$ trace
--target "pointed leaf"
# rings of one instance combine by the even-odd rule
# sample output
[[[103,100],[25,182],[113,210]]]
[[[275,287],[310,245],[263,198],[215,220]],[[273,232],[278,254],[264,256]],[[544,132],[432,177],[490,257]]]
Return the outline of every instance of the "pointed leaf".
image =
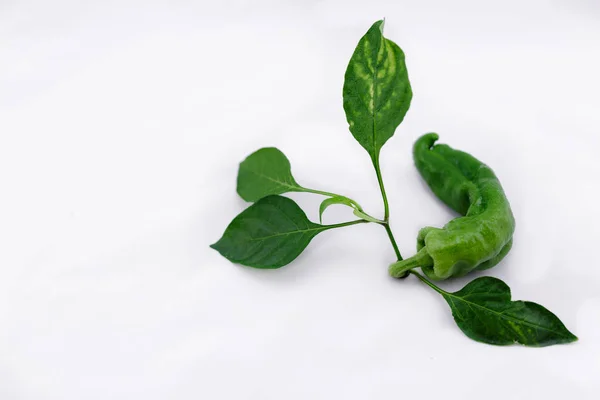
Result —
[[[354,137],[369,153],[373,159],[377,159],[381,148],[388,139],[393,136],[395,130],[402,121],[409,108],[412,96],[412,92],[407,72],[404,53],[395,43],[383,37],[383,21],[377,21],[360,40],[351,58],[346,71],[343,92],[343,104],[350,130]]]
[[[336,196],[325,199],[320,205],[319,210],[319,219],[322,224],[322,216],[325,210],[331,205],[340,204],[348,206],[354,209],[357,205],[354,201],[344,196]]]
[[[455,320],[460,329],[469,337],[477,341],[497,345],[505,345],[517,343],[529,346],[539,347],[576,341],[577,337],[568,330],[557,316],[539,304],[525,301],[511,301],[510,288],[501,280],[490,277],[480,277],[469,283],[462,289],[454,293],[440,292],[450,306]]]
[[[323,231],[334,227],[316,224],[310,221],[300,207],[291,199],[280,196],[269,196],[259,200],[234,218],[225,231],[221,239],[211,246],[228,259],[233,262],[256,268],[279,268],[293,261],[308,245],[314,236]]]
[[[270,147],[272,148],[262,148],[251,154],[240,164],[237,181],[237,192],[244,200],[253,202],[267,196],[297,191],[302,191],[302,187],[296,182],[292,175],[290,163],[286,156],[279,149]]]

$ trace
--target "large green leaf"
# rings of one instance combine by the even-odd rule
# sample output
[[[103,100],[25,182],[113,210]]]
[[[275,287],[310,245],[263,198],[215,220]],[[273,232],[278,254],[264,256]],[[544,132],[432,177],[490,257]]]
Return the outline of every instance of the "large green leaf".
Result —
[[[404,53],[396,44],[383,36],[383,29],[384,21],[376,21],[360,40],[351,58],[346,71],[343,92],[343,102],[350,131],[356,139],[369,153],[373,159],[377,158],[381,148],[388,139],[392,137],[396,128],[402,121],[409,108],[412,96],[412,92],[407,72]]]
[[[501,280],[491,277],[480,277],[469,283],[462,289],[454,293],[445,292],[438,288],[440,292],[451,308],[454,319],[461,330],[470,338],[485,343],[497,345],[507,345],[517,343],[529,346],[539,347],[576,341],[577,337],[568,330],[557,316],[539,304],[525,301],[511,301],[511,295],[510,288]]]
[[[311,222],[297,204],[291,199],[280,196],[269,196],[259,200],[234,218],[225,231],[221,239],[211,246],[229,260],[233,262],[257,268],[279,268],[293,261],[308,245],[314,236],[325,230],[365,222],[360,220],[332,225],[321,225]]]
[[[276,148],[261,148],[247,157],[240,165],[238,173],[237,184],[237,192],[244,200],[253,202],[267,196],[305,190],[295,181],[291,171],[290,162],[282,152]]]

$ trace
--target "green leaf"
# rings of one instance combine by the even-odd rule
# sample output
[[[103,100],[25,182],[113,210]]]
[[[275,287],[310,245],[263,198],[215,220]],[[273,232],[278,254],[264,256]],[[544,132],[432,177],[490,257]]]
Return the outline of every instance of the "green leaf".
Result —
[[[308,245],[314,236],[325,230],[356,224],[364,221],[360,220],[331,225],[321,225],[311,222],[299,206],[291,199],[280,196],[269,196],[259,200],[234,218],[225,231],[221,239],[211,246],[226,258],[233,262],[256,268],[279,268],[293,261]]]
[[[361,207],[354,201],[344,196],[334,196],[324,200],[320,205],[319,210],[319,219],[322,224],[322,216],[324,212],[328,207],[332,205],[339,204],[345,205],[354,209]]]
[[[272,148],[262,148],[251,154],[240,164],[237,181],[237,192],[244,200],[253,202],[267,196],[292,192],[303,191],[303,188],[297,183],[292,175],[290,163],[286,156],[279,149],[270,147]]]
[[[324,200],[320,205],[319,214],[320,221],[322,224],[322,216],[324,212],[328,207],[332,205],[339,204],[345,205],[353,208],[353,214],[358,217],[365,221],[369,222],[378,223],[384,223],[384,222],[369,215],[364,212],[359,204],[355,201],[344,196],[334,196]]]
[[[396,44],[383,36],[383,20],[376,22],[360,40],[351,58],[346,71],[343,92],[343,104],[350,130],[354,137],[367,151],[373,159],[377,159],[381,148],[388,139],[392,137],[396,128],[402,121],[409,108],[412,96],[412,91],[407,72],[404,53]]]
[[[449,293],[437,288],[451,308],[454,319],[461,330],[470,338],[485,343],[497,345],[506,345],[518,343],[528,346],[538,347],[572,342],[578,339],[567,329],[557,316],[539,304],[525,301],[511,301],[511,295],[510,288],[502,281],[496,278],[488,277],[480,277],[469,283],[462,289],[454,293]]]
[[[366,221],[376,223],[382,224],[385,223],[384,221],[377,219],[365,213],[359,209],[355,209],[353,213],[356,216]]]

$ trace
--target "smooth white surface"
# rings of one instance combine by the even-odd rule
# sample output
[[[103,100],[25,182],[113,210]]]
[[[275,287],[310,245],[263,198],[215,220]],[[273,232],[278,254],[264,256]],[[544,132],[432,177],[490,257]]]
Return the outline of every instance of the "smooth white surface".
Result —
[[[515,1],[286,1],[164,1],[3,1],[0,7],[0,399],[34,399],[426,399],[596,399],[600,390],[600,267],[598,262],[600,149],[600,6],[594,0]],[[359,226],[323,233],[293,265],[265,272],[231,264],[207,246],[217,240],[230,220],[247,205],[234,193],[238,161],[261,146],[277,146],[289,156],[297,180],[304,185],[352,196],[377,217],[383,212],[376,180],[366,153],[349,134],[340,99],[344,70],[356,43],[374,20],[386,16],[386,35],[404,48],[415,98],[404,122],[383,150],[381,162],[391,204],[392,226],[404,256],[413,254],[417,230],[424,225],[442,225],[454,216],[427,190],[411,163],[410,145],[423,132],[438,131],[442,141],[473,154],[491,165],[500,176],[517,218],[515,245],[507,260],[489,272],[510,284],[514,298],[539,302],[557,314],[580,339],[576,344],[539,349],[488,346],[468,340],[457,328],[443,299],[413,278],[400,282],[387,277],[387,266],[394,258],[384,230],[377,226]],[[294,195],[315,221],[320,197]],[[352,217],[342,207],[331,207],[324,218],[329,224]],[[454,291],[470,278],[443,284]]]

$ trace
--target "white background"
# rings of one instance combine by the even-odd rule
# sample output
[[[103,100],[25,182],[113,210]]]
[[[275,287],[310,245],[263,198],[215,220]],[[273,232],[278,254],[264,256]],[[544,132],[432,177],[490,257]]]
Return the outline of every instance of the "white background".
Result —
[[[0,399],[417,399],[438,396],[448,399],[596,399],[600,390],[599,140],[600,114],[600,4],[595,0],[501,1],[203,1],[1,1],[0,6]],[[455,325],[443,299],[413,278],[400,282],[387,277],[387,265],[395,259],[383,228],[371,224],[322,233],[294,263],[278,270],[256,270],[232,264],[207,246],[217,240],[231,219],[247,206],[234,192],[238,163],[257,148],[276,145],[289,156],[296,179],[305,186],[342,193],[358,200],[370,214],[382,216],[382,204],[368,156],[347,131],[341,96],[344,70],[357,41],[375,20],[386,17],[385,35],[403,47],[415,96],[405,121],[383,149],[381,162],[391,204],[391,223],[404,256],[413,255],[418,228],[428,225],[441,226],[455,216],[431,194],[412,165],[410,146],[420,134],[435,130],[451,146],[470,152],[493,167],[503,183],[517,219],[514,248],[504,263],[486,272],[510,284],[514,298],[539,302],[554,311],[581,340],[575,344],[539,349],[489,346],[468,340]],[[293,195],[312,219],[317,221],[318,195]],[[344,208],[332,206],[324,218],[329,224],[352,218]],[[460,289],[471,277],[442,284],[448,290]]]

